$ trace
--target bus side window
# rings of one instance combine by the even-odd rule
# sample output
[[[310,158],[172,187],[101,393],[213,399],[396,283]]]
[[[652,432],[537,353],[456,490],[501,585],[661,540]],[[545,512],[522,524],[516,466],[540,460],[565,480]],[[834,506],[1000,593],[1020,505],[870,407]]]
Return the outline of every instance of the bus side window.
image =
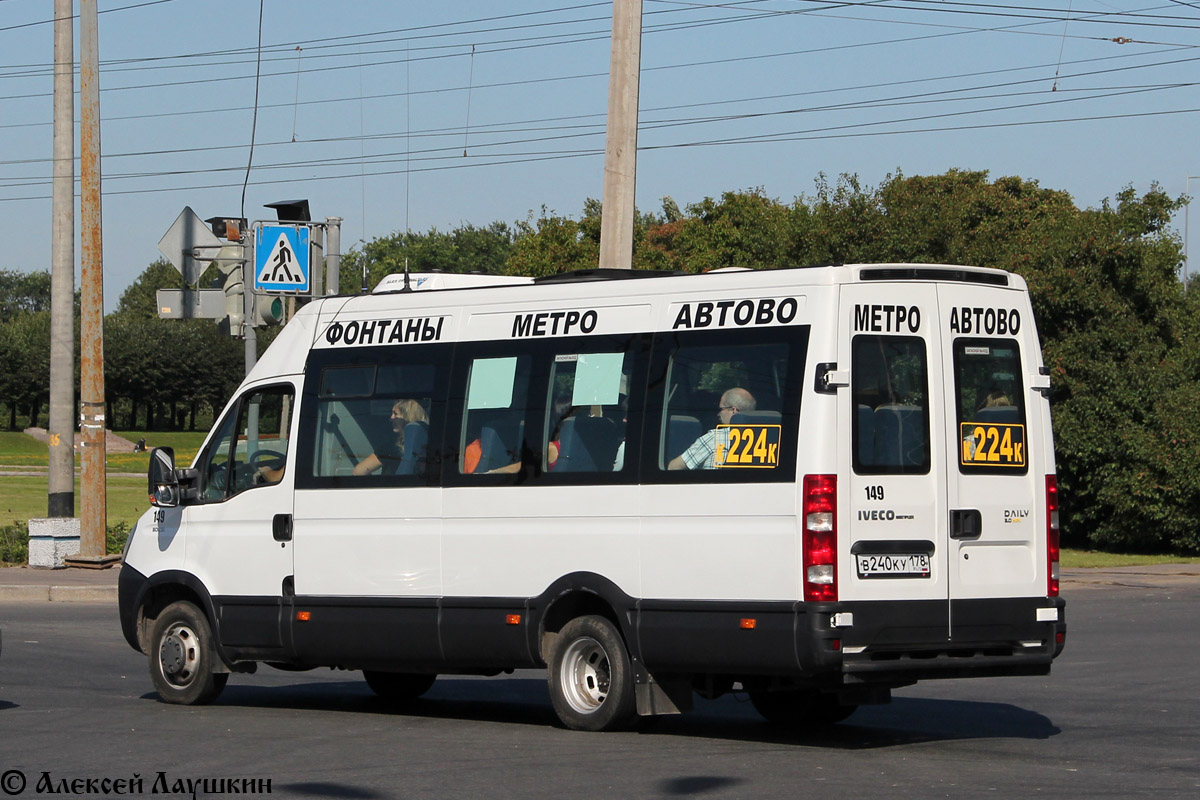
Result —
[[[233,466],[231,454],[234,438],[234,431],[238,416],[238,405],[229,410],[226,416],[221,422],[217,432],[211,439],[197,461],[199,476],[199,486],[198,497],[201,502],[217,502],[222,500],[228,495],[229,473]]]
[[[348,488],[425,485],[430,472],[431,452],[436,451],[444,418],[444,369],[440,367],[446,352],[413,349],[353,355],[337,352],[323,354],[306,387],[308,399],[301,420],[301,461],[311,469],[298,475],[298,488]],[[359,363],[343,363],[350,357]]]
[[[477,358],[472,361],[468,378],[467,394],[459,441],[458,470],[460,474],[515,473],[520,471],[524,449],[526,408],[531,358],[523,355],[492,358]]]
[[[619,471],[623,466],[623,449],[627,417],[627,392],[632,358],[625,352],[603,352],[599,353],[561,353],[555,355],[550,373],[548,410],[542,440],[543,471],[554,473],[607,472]]]
[[[709,333],[658,339],[665,376],[662,388],[656,467],[673,481],[704,482],[724,481],[747,482],[785,480],[794,470],[794,452],[799,416],[798,378],[803,372],[805,330],[765,330]]]
[[[291,416],[294,408],[294,396],[290,387],[271,387],[254,391],[243,397],[222,422],[217,434],[198,461],[200,475],[199,496],[202,502],[219,502],[258,485],[278,483],[284,476],[289,441]]]
[[[322,369],[319,380],[313,473],[316,477],[348,476],[353,474],[353,468],[372,452],[372,428],[381,426],[386,412],[372,402],[377,376],[377,364],[347,366],[337,365]]]

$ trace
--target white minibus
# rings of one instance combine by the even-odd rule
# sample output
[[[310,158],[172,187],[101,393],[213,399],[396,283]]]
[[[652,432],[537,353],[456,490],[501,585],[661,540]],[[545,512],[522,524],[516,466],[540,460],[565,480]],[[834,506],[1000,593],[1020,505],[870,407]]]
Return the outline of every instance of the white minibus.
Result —
[[[877,264],[680,274],[596,269],[536,279],[446,275],[392,276],[369,294],[311,301],[287,324],[224,409],[191,467],[178,468],[166,447],[152,452],[149,482],[153,505],[131,533],[119,582],[121,622],[127,642],[147,655],[153,684],[165,702],[192,704],[214,700],[231,674],[272,667],[360,669],[372,690],[391,701],[411,700],[429,689],[438,675],[494,675],[518,669],[545,668],[554,711],[569,729],[607,730],[630,726],[640,716],[687,711],[695,698],[743,691],[767,720],[801,726],[836,723],[862,704],[887,702],[892,690],[923,679],[1047,674],[1064,645],[1065,617],[1058,582],[1058,507],[1046,372],[1025,281],[1005,271],[964,266]]]

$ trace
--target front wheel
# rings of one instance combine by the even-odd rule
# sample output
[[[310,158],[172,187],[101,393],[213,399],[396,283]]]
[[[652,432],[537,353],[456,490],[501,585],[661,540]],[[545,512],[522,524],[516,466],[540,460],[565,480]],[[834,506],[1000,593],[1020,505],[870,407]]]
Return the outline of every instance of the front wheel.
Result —
[[[574,730],[599,731],[619,730],[628,727],[636,716],[632,668],[627,649],[616,626],[604,617],[592,615],[574,619],[565,625],[557,637],[552,649],[548,673],[549,690],[555,712],[565,726]]]
[[[190,602],[180,601],[171,604],[161,611],[153,625],[148,658],[151,676],[156,690],[163,701],[175,704],[194,705],[207,704],[218,696],[228,681],[228,673],[215,673],[214,669],[219,663],[210,626],[204,614]]]
[[[837,695],[810,690],[796,690],[779,691],[749,691],[752,706],[768,721],[774,724],[798,728],[828,726],[844,720],[857,710],[857,705],[844,705],[839,702]]]

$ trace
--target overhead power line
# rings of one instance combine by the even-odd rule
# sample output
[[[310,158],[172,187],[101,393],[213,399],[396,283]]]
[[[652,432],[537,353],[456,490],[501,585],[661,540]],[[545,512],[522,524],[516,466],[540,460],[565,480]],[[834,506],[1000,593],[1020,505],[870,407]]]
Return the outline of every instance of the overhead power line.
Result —
[[[796,10],[764,10],[737,17],[705,19],[645,26],[647,35],[714,25],[722,25],[796,14],[830,15],[823,12],[839,9],[896,10],[913,13],[932,13],[940,15],[981,15],[1034,20],[1040,24],[1063,22],[1069,17],[1072,21],[1112,24],[1115,18],[1123,24],[1190,29],[1200,28],[1200,22],[1188,16],[1140,15],[1133,12],[1112,11],[1085,13],[1073,16],[1038,7],[959,3],[939,0],[936,5],[923,0],[906,0],[898,5],[892,0],[833,3],[822,0],[794,0],[813,4],[812,8]],[[310,60],[357,58],[362,55],[385,55],[406,52],[454,51],[402,59],[372,61],[364,66],[381,66],[438,59],[468,57],[471,45],[482,53],[504,52],[529,46],[554,46],[583,43],[608,38],[607,26],[585,31],[479,41],[478,34],[606,21],[606,15],[582,19],[535,23],[486,29],[482,31],[446,32],[405,37],[377,39],[369,43],[403,42],[407,45],[384,50],[318,54],[310,52]],[[143,63],[152,59],[124,59],[106,63],[105,74],[129,70],[210,68],[254,64],[256,59],[248,57],[237,61],[220,61],[209,64],[183,64],[119,67],[114,65]],[[321,48],[321,38],[264,46],[263,53],[276,53],[275,58],[263,57],[264,62],[289,62],[297,45],[309,52]],[[152,60],[183,59],[239,55],[254,56],[254,48],[178,56],[159,57]],[[30,77],[48,74],[52,64],[4,67],[0,69],[36,69],[32,72],[0,73],[0,77]],[[448,36],[466,37],[460,42],[419,47],[412,47],[413,40]],[[110,91],[164,87],[172,82],[111,87]],[[311,67],[305,70],[315,72],[355,68],[361,65],[357,62],[329,67]],[[248,80],[253,76],[248,74],[205,79],[223,81]],[[1178,21],[1174,23],[1128,22],[1139,16],[1148,19]],[[691,4],[687,10],[720,8],[720,6]],[[9,100],[43,96],[38,94],[12,95]],[[908,24],[919,24],[912,21],[873,19]],[[679,13],[680,8],[650,14]],[[285,73],[269,72],[262,77],[278,76]],[[967,10],[958,10],[949,6],[971,7]],[[323,45],[343,49],[349,45]],[[768,0],[750,0],[746,5]],[[868,21],[867,17],[854,17],[862,21]]]
[[[810,111],[812,107],[746,113],[655,119],[654,114],[664,111],[703,108],[713,105],[781,100],[810,96],[974,78],[1052,68],[1057,64],[1044,64],[864,85],[836,87],[723,101],[674,105],[643,109],[643,129],[651,130],[670,125],[754,119]],[[603,114],[598,114],[536,120],[524,120],[476,125],[475,132],[482,136],[522,132],[539,133],[584,128],[594,133],[603,129]],[[1048,75],[1036,75],[1028,78],[935,90],[917,95],[906,95],[830,104],[816,109],[880,107],[885,104],[914,97],[938,97],[1030,85],[1047,81]],[[355,136],[318,137],[298,142],[311,145],[367,140],[376,141],[404,138],[434,138],[458,132],[457,126]],[[1200,61],[1200,56],[1076,71],[1060,76],[1065,80],[1114,75],[1133,71],[1175,66]],[[109,153],[105,155],[106,162],[122,159],[205,152],[238,151],[247,148],[244,143]],[[46,158],[0,160],[0,165],[39,164],[52,163]],[[599,121],[588,125],[540,125],[536,123],[585,119],[591,117]],[[1115,56],[1065,62],[1074,66],[1114,60]],[[262,147],[279,147],[296,143],[290,139],[258,143]],[[1173,82],[1154,85],[1175,87],[1188,84]],[[1106,87],[1113,90],[1127,87]]]
[[[1061,91],[1050,98],[998,106],[926,114],[895,119],[875,120],[799,130],[725,137],[664,145],[647,145],[645,149],[652,150],[673,147],[761,143],[791,141],[833,131],[857,130],[970,115],[978,115],[1174,89],[1193,87],[1195,82],[1143,86],[1119,86],[1077,91],[1075,97]],[[415,160],[419,162],[437,161],[456,156],[458,149],[457,141],[441,146],[365,157],[355,156],[303,160],[260,165],[258,171],[305,169],[320,169],[342,165],[349,166],[358,165],[361,172],[366,166]],[[769,116],[781,117],[834,111],[863,110],[947,101],[936,97],[945,91],[888,98],[884,101],[843,103],[773,112]],[[596,137],[603,132],[598,129],[593,131],[522,139],[475,143],[472,148],[485,159],[508,158],[520,160],[530,156],[545,155],[543,151],[502,153],[488,152],[496,148]],[[241,168],[232,166],[193,169],[107,174],[106,181],[115,181],[232,172]],[[646,133],[688,125],[709,124],[735,121],[763,115],[736,115],[731,117],[704,118],[666,122],[645,126]],[[1035,96],[1047,98],[1046,93],[1024,91],[952,98],[956,102]],[[593,152],[594,147],[581,150],[559,151],[553,155],[575,155]],[[42,180],[9,185],[9,189],[47,183]],[[323,180],[328,176],[313,176],[313,180]],[[254,183],[271,183],[270,179]]]
[[[1168,110],[998,122],[896,130],[816,133],[804,135],[794,135],[790,138],[751,142],[720,140],[639,146],[639,152],[716,146],[754,144],[773,144],[786,141],[817,140],[942,133],[958,131],[1096,122],[1200,113],[1200,107]],[[530,154],[493,160],[481,159],[463,159],[459,156],[445,156],[450,164],[404,169],[381,170],[365,173],[365,178],[401,175],[407,172],[420,173],[519,165],[560,160],[603,156],[603,147],[566,153]],[[235,188],[241,183],[218,183],[212,184],[106,191],[104,196],[115,196]],[[364,176],[356,172],[327,176],[252,180],[251,184],[257,186],[271,186],[353,179],[358,180]],[[19,197],[0,198],[0,203],[49,199],[49,195],[31,195]]]
[[[1173,80],[1132,85],[1074,86],[1052,95],[1023,88],[1048,79],[1042,75],[1007,81],[984,82],[912,92],[892,91],[885,96],[854,98],[835,94],[1039,69],[1028,65],[997,70],[768,95],[646,108],[641,129],[650,135],[639,150],[658,151],[686,148],[762,145],[806,140],[900,135],[1034,125],[1075,123],[1196,112],[1195,107],[1134,113],[1127,108],[1105,115],[950,124],[951,120],[1054,107],[1063,102],[1092,103],[1195,87],[1196,83]],[[491,123],[470,120],[472,159],[459,157],[462,126],[317,138],[295,142],[240,142],[105,154],[106,161],[225,151],[236,152],[254,146],[309,145],[315,157],[255,164],[253,168],[224,166],[136,169],[132,164],[125,172],[106,171],[106,180],[129,188],[109,189],[108,196],[152,193],[328,181],[460,169],[495,169],[563,159],[591,158],[603,152],[597,113]],[[943,29],[938,33],[876,41],[841,43],[778,53],[759,53],[646,67],[645,73],[695,69],[778,58],[920,42],[981,32],[1060,36],[1034,28],[1067,19],[1060,9],[970,2],[916,0],[859,2],[796,1],[797,9],[761,8],[764,0],[724,3],[684,3],[677,0],[650,0],[657,5],[684,6],[694,14],[669,18],[655,30],[664,33],[715,25],[738,24],[802,13],[875,23],[886,21]],[[377,49],[368,54],[378,59],[360,65],[331,63],[350,54],[335,51],[349,47],[385,48],[386,31],[310,40],[304,49],[328,47],[330,52],[312,54],[313,62],[322,57],[329,63],[309,68],[263,73],[262,77],[283,76],[299,81],[299,74],[466,57],[471,39],[490,34],[493,53],[557,46],[578,47],[594,37],[608,39],[608,31],[578,30],[591,24],[591,17],[550,21],[531,12],[487,18],[505,23],[491,25],[492,34],[453,29],[468,23],[454,22],[422,27],[427,45],[407,51],[413,36],[401,36],[406,58],[378,61],[396,50]],[[1096,23],[1144,24],[1185,30],[1200,27],[1196,18],[1148,13],[1152,8],[1135,12],[1095,11]],[[180,69],[205,70],[234,68],[239,62],[225,60],[202,63],[125,59],[111,62],[110,70]],[[823,117],[824,125],[803,125],[794,129],[747,133],[742,124],[837,112],[853,113],[849,120]],[[336,150],[320,147],[340,142],[400,140],[406,140],[398,152],[335,156]],[[473,84],[474,91],[605,77],[607,71]],[[1188,57],[1075,72],[1071,79],[1172,66],[1199,59]],[[1125,53],[1063,64],[1152,57],[1195,49],[1196,45],[1155,43],[1156,53]],[[245,183],[184,186],[180,183],[205,175],[219,175],[247,168]],[[106,121],[246,111],[250,106],[108,117]],[[237,75],[106,89],[119,91],[247,79],[254,76]],[[365,99],[405,97],[467,90],[469,84],[378,94]],[[41,179],[26,177],[0,178],[0,192],[45,185]],[[991,28],[954,24],[982,16],[1016,19],[1014,24]],[[819,105],[781,107],[781,99],[824,94],[829,101]],[[259,109],[354,101],[343,97],[262,105]],[[771,103],[771,107],[717,113],[717,105]],[[587,3],[550,11],[583,14],[609,3]],[[232,59],[252,50],[214,51],[212,59]],[[14,159],[1,165],[50,163],[46,159]],[[893,115],[862,120],[863,114],[896,108]],[[262,53],[277,52],[286,45],[263,45]],[[25,122],[0,125],[4,128],[26,127],[41,123]],[[1070,14],[1071,22],[1086,21],[1088,14]],[[1112,41],[1100,36],[1071,36],[1080,39]],[[455,143],[444,137],[456,130],[460,138]],[[0,197],[2,202],[40,197]],[[289,43],[289,65],[298,44]],[[908,17],[904,20],[885,20],[886,15]],[[710,113],[679,113],[708,108]],[[507,36],[518,29],[530,35]],[[311,174],[291,178],[300,170]]]
[[[148,1],[119,7],[101,10],[97,10],[97,14],[111,13],[123,11],[174,2],[174,0],[146,0]],[[15,30],[44,25],[52,24],[57,21],[57,18],[42,20],[3,27],[0,27],[0,33]],[[71,19],[77,19],[79,15],[73,15]]]
[[[684,104],[643,109],[644,129],[649,130],[674,124],[754,119],[810,111],[812,107],[732,114],[654,119],[654,114],[663,111],[703,108],[713,105],[777,100],[955,80],[983,77],[1051,68],[1056,64],[1045,64],[854,86],[837,87],[724,101]],[[474,130],[481,136],[521,132],[548,132],[583,127],[595,133],[603,128],[603,114],[479,124]],[[1029,78],[934,90],[929,92],[831,104],[815,108],[868,108],[914,97],[938,97],[1030,85],[1047,81],[1048,75],[1036,75]],[[457,133],[457,126],[399,132],[376,133],[364,136],[320,137],[302,140],[301,144],[324,144],[365,140],[376,141],[404,138],[433,138]],[[1157,62],[1075,71],[1061,76],[1064,80],[1114,75],[1133,71],[1180,65],[1200,61],[1199,56]],[[204,146],[109,153],[104,158],[109,162],[120,159],[206,152],[245,150],[246,144],[205,145]],[[0,165],[39,164],[51,163],[51,158],[0,160]],[[591,117],[599,121],[586,125],[541,125],[537,123],[572,121]],[[279,147],[296,143],[290,139],[259,143],[260,147]],[[1066,65],[1079,65],[1112,59],[1080,59]],[[1191,85],[1173,82],[1153,85],[1164,87]],[[1115,86],[1108,89],[1128,88]]]

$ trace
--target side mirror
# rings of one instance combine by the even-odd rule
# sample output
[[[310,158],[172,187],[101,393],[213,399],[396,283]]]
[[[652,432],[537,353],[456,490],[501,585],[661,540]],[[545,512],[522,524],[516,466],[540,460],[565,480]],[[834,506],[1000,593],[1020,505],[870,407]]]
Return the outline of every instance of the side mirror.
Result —
[[[180,504],[180,490],[178,478],[176,473],[173,448],[167,447],[156,447],[151,452],[148,471],[148,491],[151,504],[157,507],[174,507]]]

